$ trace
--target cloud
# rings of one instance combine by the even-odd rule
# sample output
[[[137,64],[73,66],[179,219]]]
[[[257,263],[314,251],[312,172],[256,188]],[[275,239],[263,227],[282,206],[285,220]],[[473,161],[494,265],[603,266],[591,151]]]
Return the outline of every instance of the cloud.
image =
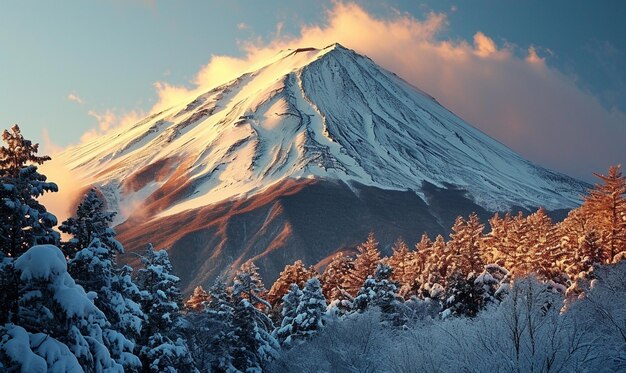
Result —
[[[313,46],[322,47],[338,42],[367,56],[438,99],[442,104],[478,128],[512,148],[528,159],[575,176],[589,179],[592,171],[603,171],[611,164],[626,162],[626,151],[623,142],[626,137],[626,114],[617,110],[609,111],[602,106],[596,97],[579,88],[572,79],[549,65],[539,53],[550,55],[551,51],[533,45],[522,48],[506,41],[498,42],[478,29],[471,41],[446,38],[442,36],[448,25],[446,14],[430,12],[421,20],[407,13],[395,12],[384,18],[375,17],[360,6],[353,3],[336,2],[326,12],[326,20],[319,25],[301,25],[299,36],[282,33],[282,24],[277,24],[272,40],[264,41],[257,38],[239,44],[244,56],[240,58],[215,54],[198,72],[192,82],[193,87],[175,86],[160,81],[154,85],[160,100],[151,111],[156,112],[256,68],[262,63],[282,49]]]
[[[87,114],[97,120],[97,126],[89,130],[82,135],[80,139],[81,142],[87,142],[103,135],[113,129],[132,124],[147,116],[144,112],[137,110],[121,114],[117,110],[110,109],[100,112],[93,110],[89,110]]]
[[[68,100],[76,103],[81,105],[84,104],[84,100],[81,97],[74,93],[70,93],[66,96]]]
[[[236,25],[238,30],[245,30],[249,29],[249,25],[243,22],[241,22]]]
[[[42,154],[49,155],[58,153],[64,149],[63,147],[57,144],[50,138],[49,133],[47,128],[43,128],[41,132],[41,134],[43,141],[41,151]]]

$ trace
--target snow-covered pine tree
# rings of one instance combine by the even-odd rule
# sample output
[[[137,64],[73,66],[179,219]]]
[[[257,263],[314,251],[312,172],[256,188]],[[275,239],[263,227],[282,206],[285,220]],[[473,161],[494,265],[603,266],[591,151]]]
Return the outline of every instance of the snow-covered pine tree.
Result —
[[[123,253],[124,249],[120,242],[115,239],[116,233],[110,226],[116,214],[115,212],[106,211],[106,206],[104,201],[99,195],[95,188],[91,188],[84,196],[77,208],[75,215],[67,219],[60,225],[59,230],[72,236],[69,241],[62,244],[62,247],[66,255],[71,258],[75,253],[91,244],[92,240],[96,238],[100,240],[101,244],[109,248],[114,255],[117,253]]]
[[[297,284],[292,283],[287,294],[282,297],[281,322],[280,326],[272,333],[282,346],[290,346],[292,341],[292,334],[293,328],[292,323],[297,314],[297,309],[301,301],[302,296],[302,292]]]
[[[377,265],[380,263],[381,257],[377,242],[373,233],[370,233],[366,242],[365,242],[357,247],[358,253],[354,261],[354,267],[350,272],[346,278],[344,285],[345,290],[352,296],[356,295],[366,279],[370,276],[375,276]]]
[[[570,255],[563,259],[562,266],[569,277],[568,288],[566,294],[570,299],[578,297],[583,294],[583,289],[581,285],[592,280],[594,276],[593,272],[593,268],[607,262],[607,253],[599,242],[599,238],[594,230],[591,230],[579,240],[579,244],[575,251],[575,255]]]
[[[505,224],[507,224],[507,230],[506,235],[499,244],[500,255],[502,259],[497,261],[498,264],[508,269],[513,277],[518,278],[525,276],[532,272],[532,268],[529,264],[529,257],[528,240],[530,233],[530,227],[525,216],[521,211],[515,216],[510,218]]]
[[[600,234],[600,241],[604,248],[606,253],[605,255],[610,262],[616,262],[621,259],[626,259],[626,179],[620,170],[621,165],[611,166],[607,175],[595,174],[603,183],[595,186],[585,198],[583,208],[590,215],[593,228]]]
[[[19,274],[19,308],[15,323],[31,334],[31,347],[34,353],[46,358],[48,365],[48,371],[61,371],[60,365],[53,368],[50,364],[57,364],[56,359],[48,358],[50,353],[59,354],[54,351],[62,347],[59,342],[66,346],[84,370],[92,372],[123,372],[123,367],[115,361],[105,343],[105,334],[109,326],[104,314],[98,309],[92,300],[94,293],[86,293],[82,287],[77,285],[67,271],[67,262],[61,250],[51,245],[39,245],[33,247],[16,259],[15,266]]]
[[[461,217],[457,217],[450,236],[451,239],[448,243],[448,251],[449,255],[448,260],[451,264],[451,272],[457,271],[466,274],[480,272],[484,266],[481,251],[481,242],[484,225],[480,223],[478,216],[473,212],[466,221]]]
[[[326,300],[322,292],[321,285],[318,278],[315,277],[308,280],[305,285],[293,318],[291,322],[291,332],[289,337],[284,340],[284,345],[288,346],[292,346],[296,343],[309,339],[323,326],[323,318],[326,312],[327,306]]]
[[[197,311],[187,307],[188,312],[184,315],[185,321],[184,329],[187,339],[187,343],[196,366],[201,372],[234,372],[238,371],[232,365],[232,353],[237,346],[235,342],[233,322],[233,307],[223,279],[218,277],[207,293],[203,291],[207,295],[207,299],[198,305]]]
[[[197,312],[202,312],[205,307],[205,302],[208,302],[210,298],[209,294],[204,290],[202,286],[196,286],[193,293],[190,297],[185,303],[185,309],[190,311]]]
[[[146,317],[140,304],[142,299],[141,292],[139,288],[132,278],[133,268],[127,265],[115,269],[111,284],[111,292],[116,296],[111,301],[117,311],[119,318],[113,317],[115,328],[120,331],[129,339],[136,342],[139,338],[143,325],[146,321]]]
[[[386,264],[379,263],[376,270],[375,276],[368,277],[365,281],[354,300],[355,309],[360,312],[364,312],[371,307],[380,307],[382,320],[386,324],[393,326],[400,326],[405,325],[406,321],[403,306],[403,298],[398,295],[398,284],[391,280],[393,272],[392,268]]]
[[[485,269],[474,281],[474,285],[481,287],[483,290],[483,305],[494,304],[499,304],[508,292],[510,287],[510,280],[509,271],[505,268],[498,265],[498,264],[493,263],[485,265]]]
[[[138,357],[134,355],[135,342],[134,338],[140,334],[144,318],[144,314],[138,304],[121,293],[119,282],[124,280],[117,277],[116,269],[113,264],[113,254],[111,249],[103,244],[98,238],[94,238],[90,245],[77,252],[68,264],[68,271],[79,285],[83,287],[86,291],[96,293],[94,303],[104,314],[111,325],[102,331],[105,343],[109,349],[113,358],[119,363],[123,365],[126,371],[138,371],[141,365]]]
[[[511,248],[507,245],[506,246],[508,236],[511,229],[512,221],[511,213],[507,212],[504,217],[500,217],[500,214],[496,212],[488,221],[489,223],[489,232],[483,237],[482,246],[482,250],[484,257],[486,263],[493,263],[504,266]]]
[[[34,144],[29,140],[24,139],[18,126],[14,125],[10,131],[4,130],[2,137],[7,146],[0,146],[0,249],[8,256],[16,258],[34,245],[43,244],[57,244],[60,236],[53,228],[57,223],[56,217],[50,213],[46,209],[37,199],[46,192],[58,192],[56,183],[48,182],[46,176],[38,173],[36,165],[40,165],[49,160],[49,156],[37,156],[38,144]]]
[[[484,306],[484,293],[483,284],[477,281],[477,277],[473,271],[469,274],[465,274],[459,271],[454,273],[448,278],[447,283],[445,299],[443,306],[442,317],[445,318],[451,315],[458,316],[463,316],[474,317]]]
[[[284,269],[280,274],[276,281],[273,284],[267,295],[267,299],[273,307],[276,307],[284,295],[289,291],[291,284],[296,284],[300,287],[303,287],[306,281],[316,275],[315,271],[312,267],[306,268],[301,260],[297,260],[292,265],[286,265]]]
[[[438,300],[444,295],[444,291],[445,281],[450,263],[448,262],[449,258],[447,254],[447,246],[442,235],[438,235],[432,244],[428,256],[424,265],[424,269],[422,276],[421,286],[419,291],[421,296],[424,298],[430,298]]]
[[[406,242],[401,239],[397,239],[392,248],[392,254],[387,261],[387,263],[393,270],[392,280],[399,284],[400,289],[399,293],[403,295],[409,293],[414,281],[416,274],[412,273],[411,263],[412,255]]]
[[[266,363],[276,357],[277,351],[280,347],[278,342],[271,334],[274,328],[272,321],[263,310],[270,311],[271,305],[264,298],[266,291],[256,266],[251,262],[246,262],[236,274],[233,284],[232,293],[234,304],[234,324],[238,345],[233,356],[233,366],[242,371],[261,372]]]
[[[166,250],[155,251],[152,245],[149,245],[142,259],[143,266],[137,271],[137,283],[141,291],[141,304],[147,319],[142,335],[140,355],[144,369],[154,372],[191,372],[196,371],[187,343],[180,332],[182,321],[180,310],[182,296],[178,284],[180,279],[172,274],[173,269]]]
[[[415,250],[412,256],[412,260],[410,264],[410,271],[419,279],[424,271],[428,256],[430,255],[433,243],[428,234],[423,232],[421,239],[415,246]]]
[[[563,281],[563,276],[561,276],[557,267],[557,260],[564,255],[571,255],[571,253],[561,253],[560,243],[556,228],[544,209],[540,208],[534,213],[528,216],[526,219],[529,229],[528,236],[525,240],[527,245],[528,253],[526,257],[526,262],[528,266],[528,271],[535,273],[540,280],[547,281],[551,280],[561,282]]]
[[[342,297],[342,289],[344,289],[344,283],[346,280],[348,275],[354,268],[354,264],[352,258],[340,252],[335,255],[325,269],[320,278],[322,285],[322,289],[325,296],[329,301],[340,300]]]

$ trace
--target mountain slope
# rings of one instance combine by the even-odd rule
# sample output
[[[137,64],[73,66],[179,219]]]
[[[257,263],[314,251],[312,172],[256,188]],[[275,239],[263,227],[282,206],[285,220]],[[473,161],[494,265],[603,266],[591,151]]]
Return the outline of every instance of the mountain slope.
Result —
[[[180,220],[181,216],[197,214],[204,206],[223,206],[274,193],[293,181],[298,185],[307,185],[307,179],[338,183],[369,204],[362,194],[368,187],[387,197],[391,191],[408,191],[418,200],[428,202],[428,186],[461,193],[473,208],[494,211],[543,206],[550,210],[575,207],[586,184],[533,164],[471,126],[440,105],[431,97],[357,53],[336,44],[320,50],[311,48],[282,51],[261,68],[127,127],[64,152],[56,159],[85,177],[82,184],[99,186],[112,207],[120,211],[118,223],[139,222],[157,231],[161,225]],[[287,218],[277,225],[256,227],[266,229],[268,240],[287,237],[297,241],[297,230],[305,227],[295,227],[281,205],[266,213]],[[447,228],[440,215],[428,213],[426,208],[423,213],[436,221],[430,228]],[[133,243],[136,237],[150,238],[150,231],[134,235],[125,229],[124,238]],[[417,235],[428,227],[415,223],[414,229]],[[329,243],[328,252],[338,249],[343,243]],[[213,251],[208,240],[194,243]],[[176,242],[163,238],[162,242],[175,247]],[[198,230],[208,229],[208,223],[198,225]],[[291,243],[302,246],[310,239]],[[222,231],[222,240],[232,239]],[[348,217],[354,212],[342,211]],[[363,227],[364,231],[378,227]]]

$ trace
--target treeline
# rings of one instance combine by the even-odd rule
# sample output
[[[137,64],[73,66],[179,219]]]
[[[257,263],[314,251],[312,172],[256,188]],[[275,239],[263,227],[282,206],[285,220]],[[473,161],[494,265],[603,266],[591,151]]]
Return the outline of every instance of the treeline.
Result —
[[[185,305],[166,251],[148,246],[136,271],[117,262],[124,249],[110,226],[114,217],[97,191],[89,190],[72,217],[61,223],[36,199],[46,192],[57,192],[57,186],[37,171],[37,166],[49,160],[15,126],[2,134],[5,144],[0,150],[0,370],[38,372],[52,371],[91,372],[192,372],[196,371],[241,372],[333,369],[335,360],[349,371],[371,370],[383,357],[361,357],[380,341],[392,345],[397,332],[413,344],[425,341],[409,335],[424,323],[497,317],[487,311],[497,309],[498,327],[514,332],[513,347],[518,371],[530,360],[523,354],[540,351],[536,337],[557,338],[547,326],[566,309],[589,309],[576,304],[591,304],[601,317],[610,321],[591,340],[576,337],[576,350],[562,359],[571,368],[572,354],[587,351],[580,359],[588,363],[608,355],[615,366],[626,366],[626,358],[619,348],[591,356],[589,348],[601,340],[604,346],[620,346],[619,335],[626,335],[626,326],[621,299],[626,287],[626,269],[615,272],[600,265],[622,261],[626,243],[626,182],[618,167],[612,167],[579,207],[562,222],[553,224],[542,209],[528,216],[493,216],[487,230],[475,215],[457,219],[449,238],[424,236],[412,249],[399,239],[389,257],[382,256],[373,233],[358,247],[356,256],[337,254],[321,274],[299,261],[287,266],[268,291],[252,262],[246,263],[232,276],[217,279],[206,291],[199,286]],[[372,335],[335,334],[354,327],[386,337],[375,342]],[[549,354],[544,365],[554,365],[556,357]],[[55,230],[56,226],[70,238],[64,241]],[[418,365],[413,361],[401,369],[415,370]],[[427,332],[434,333],[447,327],[433,326]],[[612,294],[620,298],[612,303],[605,300]],[[445,340],[433,333],[433,342]],[[391,365],[380,371],[396,371]],[[441,369],[434,365],[423,370]]]
[[[425,318],[444,319],[455,316],[476,317],[481,310],[499,305],[515,287],[516,282],[531,278],[543,284],[542,291],[564,296],[566,306],[578,298],[584,296],[596,277],[594,269],[601,265],[618,263],[626,257],[626,179],[622,176],[619,165],[610,168],[607,175],[597,175],[602,181],[585,196],[582,206],[571,211],[564,221],[554,224],[542,208],[529,215],[495,215],[488,221],[488,229],[474,213],[467,218],[457,217],[447,241],[441,234],[432,240],[426,233],[412,249],[402,240],[396,241],[390,257],[383,257],[373,233],[358,248],[355,256],[337,253],[321,273],[299,261],[287,266],[267,291],[253,263],[246,263],[237,273],[231,287],[221,278],[207,291],[198,286],[186,304],[188,318],[194,326],[189,341],[198,366],[217,370],[261,368],[273,357],[266,351],[275,351],[278,343],[284,352],[310,339],[327,322],[373,311],[379,312],[381,324],[391,329],[402,330]],[[206,340],[206,336],[232,335],[244,338],[237,331],[248,329],[260,339],[245,345],[251,352],[245,365],[234,355],[242,349],[241,340],[216,337]],[[243,302],[250,307],[245,320],[235,311]],[[564,307],[554,300],[541,305],[546,309]],[[214,325],[218,313],[222,319],[219,326]],[[252,320],[258,320],[251,325],[241,326]],[[219,353],[206,353],[218,348]]]

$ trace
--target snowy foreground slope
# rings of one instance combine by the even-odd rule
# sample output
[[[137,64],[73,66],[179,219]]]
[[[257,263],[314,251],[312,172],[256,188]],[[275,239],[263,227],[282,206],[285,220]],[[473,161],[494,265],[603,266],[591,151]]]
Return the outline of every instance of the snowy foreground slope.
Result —
[[[170,226],[188,224],[177,228],[189,234],[206,230],[210,222],[192,223],[189,219],[207,206],[241,215],[232,203],[256,198],[258,207],[287,194],[290,185],[300,188],[329,181],[343,192],[346,187],[361,200],[363,191],[377,190],[381,200],[392,200],[399,195],[428,210],[429,190],[457,191],[473,206],[489,211],[543,207],[552,210],[575,207],[586,185],[567,176],[547,170],[531,163],[454,115],[429,96],[367,58],[335,43],[323,49],[308,48],[282,51],[261,68],[129,126],[66,151],[55,159],[85,178],[82,184],[99,186],[113,209],[118,210],[123,239],[135,246]],[[257,233],[247,229],[240,240],[251,252],[234,251],[228,254],[234,262],[258,256],[268,249],[266,244],[249,245],[249,237]],[[203,236],[194,238],[189,245],[205,246],[218,235],[228,242],[228,230],[237,223],[231,220]],[[293,214],[288,214],[280,227],[266,228],[270,238],[294,236]],[[286,209],[282,203],[278,208],[270,208],[254,219],[267,222]],[[204,255],[217,256],[225,243],[217,239]],[[185,236],[179,232],[176,239],[161,237],[156,243],[172,246]],[[444,229],[448,221],[431,211],[433,219]],[[378,211],[368,224],[385,218]],[[412,228],[419,234],[426,228],[419,225]],[[348,242],[335,242],[331,251]],[[379,230],[374,225],[361,230]],[[351,203],[342,213],[350,214]],[[325,256],[313,255],[318,261]]]

